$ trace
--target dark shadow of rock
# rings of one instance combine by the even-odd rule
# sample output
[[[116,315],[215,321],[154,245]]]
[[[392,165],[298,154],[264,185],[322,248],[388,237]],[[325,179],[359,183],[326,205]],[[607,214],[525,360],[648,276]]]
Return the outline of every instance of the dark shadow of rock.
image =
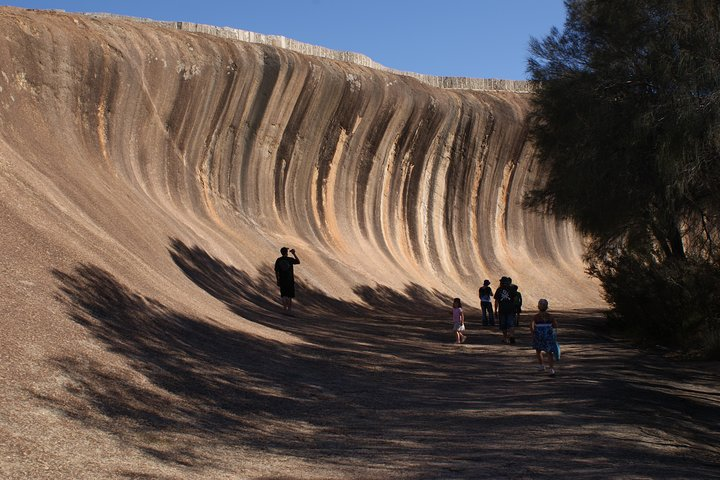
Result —
[[[407,427],[404,423],[393,427],[378,417],[378,412],[404,410],[413,402],[427,403],[422,409],[439,409],[433,389],[450,390],[454,380],[445,374],[424,388],[410,387],[423,377],[421,365],[434,359],[434,351],[419,347],[412,355],[401,356],[413,339],[399,336],[397,344],[387,340],[398,328],[385,319],[374,317],[370,307],[338,300],[310,289],[310,304],[324,313],[293,320],[265,309],[277,308],[262,295],[268,285],[220,262],[195,248],[193,256],[176,260],[186,272],[237,313],[273,328],[281,328],[314,343],[310,346],[292,346],[250,336],[205,319],[189,316],[128,288],[110,273],[92,265],[80,265],[73,273],[53,272],[60,285],[58,297],[73,320],[87,329],[106,351],[118,356],[120,367],[89,358],[79,359],[71,356],[55,359],[55,367],[68,379],[67,398],[43,397],[47,405],[91,428],[108,431],[161,462],[194,467],[214,464],[217,460],[207,454],[209,444],[244,444],[310,459],[320,454],[328,461],[345,459],[349,453],[371,462],[381,448],[391,446]],[[386,288],[372,297],[393,312],[407,298]],[[433,319],[403,317],[419,336],[423,328],[438,328]],[[437,365],[450,365],[446,358]]]
[[[377,329],[372,335],[407,337],[430,336],[444,342],[449,336],[447,331],[451,325],[451,311],[452,298],[437,291],[430,291],[416,284],[408,285],[403,293],[384,286],[357,286],[353,289],[362,302],[345,301],[332,297],[302,281],[301,276],[297,281],[296,313],[303,318],[297,319],[282,317],[271,263],[261,266],[260,270],[268,274],[253,279],[246,273],[210,255],[198,246],[189,247],[177,239],[171,239],[170,254],[173,260],[189,279],[205,291],[225,304],[233,313],[266,326],[285,330],[315,343],[326,344],[330,338],[334,344],[358,341],[355,336],[368,330],[369,326]]]
[[[109,273],[93,265],[81,265],[71,272],[55,271],[61,300],[71,318],[84,327],[101,348],[97,358],[79,358],[70,354],[54,361],[67,380],[63,396],[37,394],[47,405],[89,428],[108,432],[161,463],[196,468],[218,468],[227,460],[215,452],[241,446],[318,462],[376,468],[391,466],[405,478],[506,478],[511,465],[523,465],[517,475],[537,478],[587,475],[590,464],[596,476],[705,477],[720,465],[717,455],[720,398],[708,388],[718,384],[712,372],[669,364],[589,333],[576,317],[563,323],[562,338],[570,347],[556,379],[534,374],[527,335],[520,333],[518,347],[500,347],[496,331],[486,330],[471,337],[472,345],[450,346],[448,298],[414,285],[401,292],[381,287],[357,287],[358,302],[345,302],[303,285],[302,318],[284,318],[267,293],[276,291],[271,279],[254,278],[196,248],[174,241],[170,253],[177,265],[193,282],[245,319],[289,332],[308,342],[304,345],[289,345],[252,336],[176,310],[129,288]],[[546,455],[527,457],[531,442],[547,449]],[[673,454],[680,444],[692,458]],[[687,377],[695,383],[679,389]],[[624,440],[646,438],[647,442]]]

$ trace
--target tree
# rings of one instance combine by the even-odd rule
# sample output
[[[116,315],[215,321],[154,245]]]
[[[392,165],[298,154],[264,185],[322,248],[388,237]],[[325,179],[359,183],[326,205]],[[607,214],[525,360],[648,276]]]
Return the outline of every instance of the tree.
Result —
[[[697,0],[566,0],[567,16],[563,32],[554,28],[545,39],[531,41],[528,69],[537,86],[533,102],[532,129],[540,162],[549,173],[544,187],[530,193],[525,204],[573,220],[590,240],[587,256],[589,271],[601,279],[609,301],[619,313],[638,314],[627,303],[651,303],[655,296],[625,298],[621,293],[634,280],[626,276],[648,275],[647,288],[657,287],[659,271],[684,277],[688,270],[701,269],[711,282],[720,279],[720,215],[720,2]],[[697,294],[688,296],[690,303],[699,301]],[[719,320],[705,319],[701,323],[707,326]],[[673,312],[688,305],[673,306]]]

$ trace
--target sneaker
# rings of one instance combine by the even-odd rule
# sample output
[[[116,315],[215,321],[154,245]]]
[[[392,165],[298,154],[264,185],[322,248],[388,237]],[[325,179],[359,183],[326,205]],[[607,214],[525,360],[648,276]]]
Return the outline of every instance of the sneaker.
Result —
[[[467,339],[467,336],[463,336],[461,339],[460,343],[464,343]]]
[[[545,371],[546,369],[547,368],[543,365],[537,365],[536,367],[538,371]]]
[[[556,374],[555,370],[552,367],[550,370],[550,376],[553,376],[553,378]]]

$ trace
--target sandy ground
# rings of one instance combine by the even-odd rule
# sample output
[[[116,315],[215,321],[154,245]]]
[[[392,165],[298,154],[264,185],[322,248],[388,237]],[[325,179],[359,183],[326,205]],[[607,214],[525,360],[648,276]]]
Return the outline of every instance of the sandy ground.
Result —
[[[536,371],[525,316],[515,346],[502,345],[498,331],[479,327],[478,311],[468,307],[469,341],[463,345],[453,345],[446,299],[418,287],[403,292],[368,288],[362,293],[366,303],[344,303],[306,287],[298,297],[296,317],[282,316],[272,299],[259,293],[270,286],[246,281],[236,270],[197,249],[177,250],[176,263],[194,283],[225,304],[229,312],[303,340],[297,346],[253,337],[215,324],[212,319],[192,317],[132,290],[101,269],[89,266],[55,274],[64,310],[88,335],[83,347],[108,351],[117,362],[97,362],[67,354],[58,356],[48,368],[59,373],[22,391],[5,390],[1,471],[3,478],[410,478],[716,478],[720,465],[720,396],[718,363],[678,363],[602,335],[603,316],[590,312],[559,312],[563,358],[555,377]]]

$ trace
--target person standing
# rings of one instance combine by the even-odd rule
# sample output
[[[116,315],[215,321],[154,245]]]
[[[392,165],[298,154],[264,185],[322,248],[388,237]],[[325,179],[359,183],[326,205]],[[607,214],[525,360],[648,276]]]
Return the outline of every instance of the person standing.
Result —
[[[518,288],[518,286],[511,282],[510,287],[514,295],[513,299],[515,308],[515,328],[519,327],[520,318],[522,310],[522,295]]]
[[[292,315],[292,302],[295,295],[295,286],[293,265],[301,264],[294,250],[283,246],[280,250],[282,256],[276,260],[274,269],[277,283],[280,289],[281,301],[283,308],[283,314]],[[288,256],[288,251],[294,257],[292,258]]]
[[[490,286],[490,281],[486,279],[483,283],[483,286],[479,288],[479,293],[482,315],[482,326],[494,326],[495,322],[493,312],[493,307],[492,303],[493,295],[492,289]]]
[[[536,352],[538,363],[538,370],[544,371],[546,369],[543,357],[543,353],[547,354],[550,373],[551,377],[555,375],[554,364],[554,356],[557,351],[557,341],[556,334],[558,326],[557,321],[554,316],[547,312],[549,305],[547,299],[540,299],[538,303],[538,312],[532,319],[530,327],[533,339],[532,345]]]
[[[464,314],[462,310],[462,307],[460,298],[454,298],[453,303],[453,308],[452,312],[453,316],[453,330],[456,336],[456,344],[464,343],[466,336],[463,332],[465,331],[464,318]]]
[[[514,293],[511,287],[511,279],[507,277],[502,277],[500,281],[500,285],[496,291],[494,297],[494,304],[495,314],[498,319],[499,326],[503,334],[503,343],[508,344],[514,344],[515,314],[516,308],[514,304]]]

